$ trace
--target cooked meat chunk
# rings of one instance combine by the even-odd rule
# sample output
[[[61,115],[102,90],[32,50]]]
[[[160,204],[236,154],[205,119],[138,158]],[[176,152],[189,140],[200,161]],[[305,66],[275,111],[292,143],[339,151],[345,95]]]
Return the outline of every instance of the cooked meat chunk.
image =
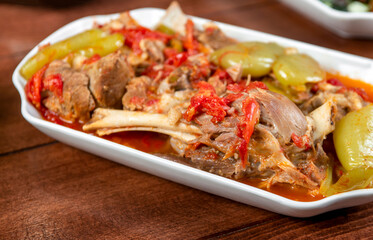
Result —
[[[122,99],[123,109],[128,110],[142,110],[147,99],[147,90],[151,82],[150,78],[146,76],[140,76],[142,77],[137,77],[130,80],[126,88],[127,88],[127,92],[125,94]]]
[[[87,73],[90,78],[90,82],[89,87],[97,103],[98,107],[113,108],[121,108],[121,99],[125,91],[126,84],[133,75],[133,71],[125,59],[124,56],[118,53],[113,53],[102,58],[98,61],[90,65],[87,71]]]
[[[231,45],[238,42],[237,41],[233,39],[226,36],[217,26],[213,24],[208,24],[210,25],[206,26],[205,31],[201,33],[198,37],[198,40],[204,44],[208,45],[210,47],[214,50],[230,45]]]
[[[250,92],[250,96],[255,97],[259,104],[261,113],[260,118],[260,122],[267,126],[271,126],[271,132],[282,142],[288,143],[291,139],[291,135],[294,133],[299,136],[304,135],[306,130],[307,126],[306,118],[296,105],[289,99],[285,96],[277,93],[261,89],[254,89]]]
[[[197,168],[222,176],[226,177],[235,178],[241,178],[244,174],[244,170],[241,165],[240,162],[233,158],[222,159],[225,155],[209,147],[203,146],[203,147],[190,151],[186,151],[185,156],[190,159],[190,165]]]
[[[168,81],[173,89],[177,91],[180,90],[192,89],[191,83],[188,80],[192,70],[186,67],[178,67],[180,68],[176,68],[171,74],[168,80]]]
[[[87,75],[71,68],[69,64],[60,60],[54,60],[49,66],[45,74],[45,78],[57,75],[61,77],[63,84],[62,99],[53,92],[49,91],[46,91],[41,94],[47,97],[43,100],[43,104],[49,109],[58,114],[63,118],[71,121],[76,120],[87,121],[90,117],[90,113],[95,107],[95,102],[88,88],[89,79]]]
[[[129,28],[134,28],[140,25],[131,17],[129,12],[128,11],[120,14],[118,18],[116,19],[111,20],[109,23],[105,24],[102,28],[102,30],[107,31],[111,31],[112,29],[116,30],[124,28],[124,27]]]
[[[361,96],[355,92],[350,90],[340,91],[341,87],[325,83],[321,83],[319,86],[321,91],[317,92],[314,96],[305,102],[301,106],[300,104],[300,109],[305,113],[309,113],[319,107],[326,102],[329,101],[333,102],[336,105],[335,120],[338,121],[349,112],[358,110],[367,105],[367,102],[364,101]]]

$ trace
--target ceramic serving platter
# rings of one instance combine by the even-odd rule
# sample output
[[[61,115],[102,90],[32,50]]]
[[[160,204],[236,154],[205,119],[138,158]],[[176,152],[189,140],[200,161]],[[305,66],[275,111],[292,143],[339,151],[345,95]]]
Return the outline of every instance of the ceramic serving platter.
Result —
[[[326,5],[319,0],[279,0],[305,16],[328,29],[338,35],[345,38],[368,38],[373,39],[373,12],[346,12],[337,10],[330,7]]]
[[[119,16],[117,14],[110,15],[90,16],[79,19],[68,24],[58,30],[45,39],[37,46],[29,52],[16,68],[13,74],[13,82],[21,97],[21,111],[24,118],[35,127],[44,133],[64,143],[130,167],[182,184],[243,203],[285,215],[300,217],[307,217],[316,215],[336,209],[359,205],[373,201],[373,189],[366,189],[353,191],[336,195],[312,202],[299,202],[229,179],[145,153],[104,139],[65,127],[43,120],[37,110],[27,101],[24,90],[26,81],[20,74],[20,67],[37,52],[39,45],[56,42],[91,28],[95,22],[103,23]],[[311,55],[328,71],[334,71],[373,84],[373,60],[340,52],[276,36],[222,23],[216,23],[226,34],[241,41],[255,41],[276,42],[281,45],[296,48],[301,52]],[[143,8],[131,11],[131,14],[141,25],[152,28],[164,14],[165,10],[153,8]],[[191,16],[197,27],[200,27],[209,20]]]

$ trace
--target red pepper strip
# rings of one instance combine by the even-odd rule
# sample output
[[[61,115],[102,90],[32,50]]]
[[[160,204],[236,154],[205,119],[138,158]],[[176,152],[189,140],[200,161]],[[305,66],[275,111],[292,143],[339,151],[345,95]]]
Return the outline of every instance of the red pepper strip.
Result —
[[[99,60],[101,57],[99,54],[94,54],[94,55],[87,59],[83,61],[83,64],[90,64]]]
[[[60,74],[52,74],[54,75],[50,75],[46,78],[44,78],[42,86],[42,90],[48,90],[52,92],[59,98],[60,102],[63,102],[63,94],[62,96],[63,90],[63,83],[62,78]]]
[[[307,135],[299,136],[294,133],[292,133],[291,138],[295,145],[299,148],[305,148],[306,150],[310,148],[311,148],[310,141],[309,137]]]
[[[240,118],[240,124],[238,127],[238,131],[237,135],[242,138],[243,138],[239,146],[238,147],[240,154],[242,165],[244,167],[245,167],[248,157],[248,151],[247,153],[248,144],[253,133],[255,124],[259,121],[260,113],[260,108],[258,103],[254,98],[248,97],[242,103],[242,110],[244,115]]]
[[[27,83],[25,87],[25,90],[28,101],[32,103],[37,109],[41,109],[41,93],[43,86],[42,79],[46,70],[48,67],[48,65],[43,66],[38,72],[35,73]]]
[[[185,26],[186,28],[186,38],[183,43],[185,49],[187,49],[188,53],[191,55],[197,54],[200,52],[199,49],[199,44],[197,40],[195,39],[194,34],[194,24],[192,20],[188,19]]]
[[[203,112],[213,117],[211,120],[211,122],[215,123],[223,120],[227,113],[225,111],[228,107],[223,99],[219,98],[216,94],[215,90],[212,85],[206,82],[202,81],[198,83],[199,90],[191,99],[191,103],[186,111],[183,116],[187,121],[191,121],[195,116]]]

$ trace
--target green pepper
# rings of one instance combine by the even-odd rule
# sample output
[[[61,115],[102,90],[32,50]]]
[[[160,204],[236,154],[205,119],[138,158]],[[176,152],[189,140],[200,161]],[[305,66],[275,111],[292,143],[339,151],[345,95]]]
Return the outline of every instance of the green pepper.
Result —
[[[348,171],[341,176],[335,184],[333,184],[328,188],[322,192],[323,191],[320,191],[323,195],[328,196],[335,195],[333,194],[359,189],[363,189],[367,187],[372,183],[373,179],[373,168],[369,168],[359,167],[361,168],[356,168],[352,170]]]
[[[320,189],[320,192],[327,196],[346,191],[365,188],[372,184],[373,178],[373,106],[372,104],[350,113],[345,116],[336,124],[336,128],[333,134],[333,139],[336,152],[340,162],[345,170],[343,174],[336,183]]]
[[[173,35],[175,33],[173,29],[170,28],[163,24],[161,24],[157,26],[156,30],[158,31],[169,35]]]
[[[313,83],[321,81],[327,77],[325,72],[314,59],[307,55],[303,54],[291,54],[281,56],[277,59],[273,66],[273,70],[274,74],[280,83],[286,86],[290,85],[299,87],[305,90],[305,83]]]
[[[288,94],[285,90],[278,86],[277,86],[271,81],[267,79],[263,79],[262,82],[267,86],[270,91],[278,93],[283,95],[289,98],[290,99],[291,99],[291,95]]]
[[[116,51],[118,49],[123,46],[124,42],[124,36],[121,34],[116,34],[110,35],[106,37],[99,39],[91,44],[87,47],[79,50],[77,52],[78,54],[86,57],[89,58],[96,54],[100,55],[102,57]]]
[[[333,139],[337,155],[343,167],[348,171],[355,168],[368,167],[373,167],[373,103],[359,110],[349,113],[345,116],[336,124],[336,128],[333,134]]]
[[[178,52],[179,52],[179,53],[183,51],[183,43],[179,40],[175,38],[172,38],[170,41],[170,46]]]
[[[320,193],[326,196],[327,196],[329,188],[330,190],[333,183],[333,169],[332,165],[329,165],[326,172],[326,176],[324,180],[322,182],[320,186]]]
[[[25,63],[21,68],[20,72],[22,76],[26,79],[30,79],[32,75],[40,69],[45,65],[56,59],[59,59],[64,57],[70,53],[86,47],[103,37],[104,33],[102,30],[96,29],[92,29],[76,35],[51,45],[44,47]]]
[[[279,55],[284,54],[284,49],[278,45],[274,43],[248,42],[245,42],[237,44],[228,46],[217,50],[211,55],[210,59],[213,63],[222,67],[225,69],[238,64],[241,64],[243,70],[242,74],[247,75],[249,74],[254,77],[259,77],[263,76],[267,74],[271,71],[272,65]]]

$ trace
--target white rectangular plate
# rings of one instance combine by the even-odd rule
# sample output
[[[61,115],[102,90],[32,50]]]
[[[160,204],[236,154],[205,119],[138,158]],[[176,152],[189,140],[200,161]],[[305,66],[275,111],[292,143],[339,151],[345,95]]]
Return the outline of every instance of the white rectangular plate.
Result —
[[[347,12],[336,10],[326,5],[318,0],[279,0],[281,1],[302,14],[321,25],[340,36],[346,38],[351,38],[355,37],[362,38],[373,38],[373,12]]]
[[[21,110],[23,117],[35,127],[46,134],[64,143],[133,168],[195,188],[240,202],[285,215],[300,217],[308,217],[336,209],[359,205],[373,201],[373,189],[364,189],[336,195],[312,202],[300,202],[291,200],[266,191],[200,170],[167,160],[97,137],[43,120],[37,110],[27,101],[24,90],[26,81],[20,74],[20,67],[38,51],[37,45],[18,65],[13,74],[13,82],[21,97]],[[351,55],[292,40],[271,35],[222,23],[217,23],[222,30],[230,36],[241,41],[267,41],[276,42],[284,46],[296,47],[301,52],[307,53],[319,61],[325,69],[330,71],[334,70],[351,77],[360,79],[369,83],[373,84],[373,60]],[[94,22],[103,23],[118,16],[118,14],[93,16],[79,19],[61,28],[42,41],[39,45],[56,42],[91,28]],[[166,11],[160,9],[150,8],[144,8],[131,11],[131,15],[142,25],[152,28]],[[200,27],[209,20],[191,16],[197,27]]]

